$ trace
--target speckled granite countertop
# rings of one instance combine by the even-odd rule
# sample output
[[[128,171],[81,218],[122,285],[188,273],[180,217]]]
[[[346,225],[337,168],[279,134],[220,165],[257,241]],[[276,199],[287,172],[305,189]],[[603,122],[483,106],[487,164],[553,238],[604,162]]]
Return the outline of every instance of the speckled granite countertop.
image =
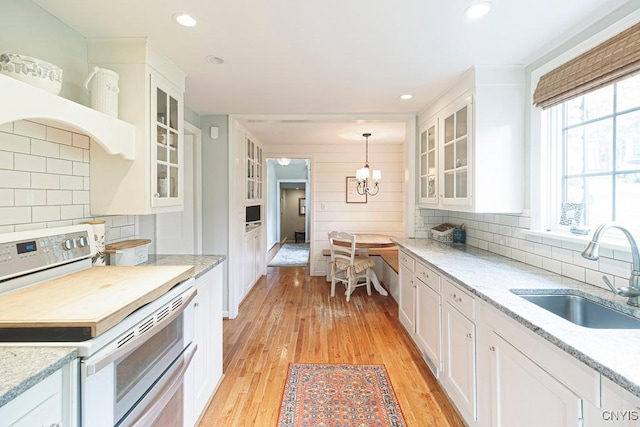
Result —
[[[77,357],[76,349],[70,348],[24,347],[0,347],[0,408],[27,390],[46,378]]]
[[[551,293],[564,289],[569,289],[578,294],[585,293],[598,302],[626,312],[632,316],[640,318],[640,311],[626,305],[626,298],[615,296],[612,292],[479,249],[462,245],[443,244],[430,239],[409,239],[393,238],[401,248],[430,265],[443,275],[520,323],[630,392],[640,397],[640,370],[637,365],[640,352],[640,329],[595,329],[578,326],[555,315],[514,294],[510,289],[525,290],[529,293]]]
[[[195,265],[195,277],[197,278],[226,260],[226,256],[222,255],[155,255],[149,254],[147,262],[140,264],[141,265],[155,265],[159,266],[166,265]]]

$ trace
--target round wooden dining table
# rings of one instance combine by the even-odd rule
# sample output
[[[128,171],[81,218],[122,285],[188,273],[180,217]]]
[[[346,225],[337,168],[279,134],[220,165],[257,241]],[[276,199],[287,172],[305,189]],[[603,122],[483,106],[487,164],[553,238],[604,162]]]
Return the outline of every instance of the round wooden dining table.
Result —
[[[356,237],[356,241],[355,245],[360,255],[368,256],[369,252],[369,249],[376,248],[392,247],[397,245],[391,240],[391,236],[379,234],[367,233],[353,233]],[[388,292],[382,287],[373,269],[371,269],[371,280],[376,290],[382,295],[387,296]],[[350,246],[350,242],[344,241],[334,240],[334,244],[341,246]]]

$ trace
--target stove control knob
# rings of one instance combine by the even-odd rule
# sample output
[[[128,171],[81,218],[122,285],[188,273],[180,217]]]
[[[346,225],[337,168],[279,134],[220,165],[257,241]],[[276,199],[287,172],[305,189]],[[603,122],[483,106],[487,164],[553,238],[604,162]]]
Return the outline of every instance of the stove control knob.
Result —
[[[88,241],[87,237],[83,236],[84,237],[80,237],[77,241],[78,247],[83,248],[81,247],[85,247],[88,245]]]
[[[74,241],[70,239],[67,239],[63,241],[62,245],[63,249],[68,250],[70,250],[75,247],[75,241]]]

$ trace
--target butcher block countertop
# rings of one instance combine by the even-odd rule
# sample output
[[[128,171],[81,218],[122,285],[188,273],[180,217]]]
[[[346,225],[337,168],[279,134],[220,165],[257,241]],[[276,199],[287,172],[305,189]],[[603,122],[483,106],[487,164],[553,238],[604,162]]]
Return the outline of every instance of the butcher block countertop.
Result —
[[[138,308],[160,297],[175,285],[193,276],[195,272],[193,265],[175,265],[171,266],[104,266],[90,268],[8,293],[0,296],[0,328],[32,327],[63,327],[90,328],[92,338],[98,336],[119,322]]]

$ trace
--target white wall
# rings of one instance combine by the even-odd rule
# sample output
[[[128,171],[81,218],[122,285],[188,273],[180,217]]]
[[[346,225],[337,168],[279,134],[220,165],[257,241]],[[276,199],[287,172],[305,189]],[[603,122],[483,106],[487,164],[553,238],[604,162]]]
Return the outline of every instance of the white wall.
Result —
[[[323,249],[328,248],[327,233],[334,230],[353,232],[369,232],[404,237],[404,204],[405,200],[404,177],[404,143],[392,144],[369,144],[369,161],[372,168],[382,170],[381,188],[379,194],[369,198],[366,204],[346,204],[346,176],[355,176],[355,170],[362,167],[364,155],[364,147],[360,144],[335,141],[335,143],[295,145],[264,144],[265,157],[269,158],[286,157],[311,159],[311,171],[310,194],[307,202],[310,227],[308,239],[311,245],[312,275],[325,275],[326,265],[321,253]]]
[[[267,228],[266,241],[265,249],[268,251],[270,249],[279,242],[278,235],[278,204],[276,200],[278,196],[278,186],[276,173],[274,164],[271,162],[267,162],[266,179],[266,187],[265,196],[268,201],[266,204],[266,211],[262,214],[267,216],[263,221]]]
[[[33,122],[24,120],[0,125],[0,229],[2,233],[63,226],[78,224],[91,219],[104,219],[106,223],[106,239],[107,243],[138,237],[138,216],[121,216],[95,217],[91,215],[89,203],[90,193],[89,137]]]
[[[294,241],[294,231],[305,231],[305,224],[306,216],[300,216],[298,210],[299,198],[305,198],[305,189],[282,189],[281,192],[283,202],[281,205],[282,215],[281,234],[280,241],[285,238],[289,241]]]
[[[89,95],[82,86],[88,73],[86,41],[83,37],[30,1],[22,0],[1,0],[0,5],[0,26],[2,33],[1,47],[3,53],[15,53],[35,57],[57,65],[63,69],[63,84],[60,96],[85,105],[89,103]]]

